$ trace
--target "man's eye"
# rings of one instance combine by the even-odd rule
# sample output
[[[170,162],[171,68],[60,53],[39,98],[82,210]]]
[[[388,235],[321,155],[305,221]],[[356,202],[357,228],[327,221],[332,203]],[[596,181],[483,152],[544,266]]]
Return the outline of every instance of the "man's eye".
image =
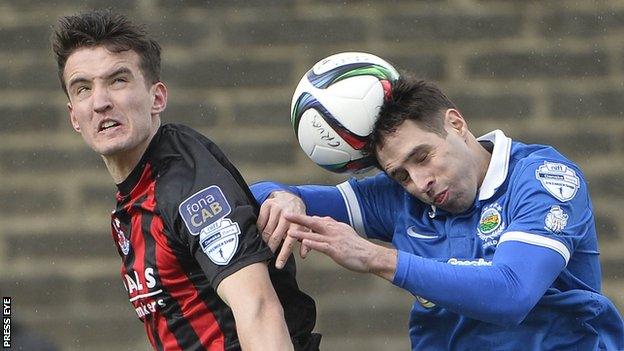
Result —
[[[399,182],[404,183],[408,181],[409,180],[409,176],[407,172],[405,171],[398,171],[397,173],[396,171],[395,177]]]
[[[424,163],[428,159],[429,155],[428,153],[420,153],[422,154],[417,154],[413,155],[411,159],[413,163],[414,162],[420,164],[420,163]]]
[[[77,88],[76,93],[77,94],[79,95],[87,91],[88,91],[89,88],[86,86],[81,86]]]

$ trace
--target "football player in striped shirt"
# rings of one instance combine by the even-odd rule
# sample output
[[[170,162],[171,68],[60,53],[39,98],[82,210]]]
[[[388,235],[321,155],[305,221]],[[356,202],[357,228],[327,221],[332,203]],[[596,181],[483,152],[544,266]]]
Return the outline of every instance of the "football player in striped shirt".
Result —
[[[269,262],[274,255],[258,234],[256,223],[258,208],[249,189],[236,169],[210,139],[187,127],[174,124],[161,125],[160,116],[167,106],[167,88],[160,78],[160,46],[140,28],[130,23],[124,16],[102,11],[60,18],[53,44],[62,86],[69,99],[68,106],[71,125],[91,148],[101,156],[118,188],[116,209],[112,212],[112,236],[122,260],[121,278],[137,317],[143,322],[150,342],[155,350],[303,350],[319,350],[320,335],[311,333],[315,323],[315,304],[311,298],[299,290],[295,277],[294,259],[290,259],[286,269],[277,271]]]

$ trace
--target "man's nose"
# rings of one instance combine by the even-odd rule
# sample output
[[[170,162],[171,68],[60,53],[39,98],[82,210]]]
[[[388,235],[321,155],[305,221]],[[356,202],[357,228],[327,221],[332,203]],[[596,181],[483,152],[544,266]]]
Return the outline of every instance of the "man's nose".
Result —
[[[108,89],[101,87],[95,87],[93,93],[93,108],[95,112],[100,113],[104,112],[111,108],[112,108],[112,102],[109,94]]]
[[[434,177],[430,174],[423,174],[423,172],[410,172],[410,176],[412,179],[417,191],[420,193],[429,197],[433,196],[435,194],[431,194],[435,181]]]

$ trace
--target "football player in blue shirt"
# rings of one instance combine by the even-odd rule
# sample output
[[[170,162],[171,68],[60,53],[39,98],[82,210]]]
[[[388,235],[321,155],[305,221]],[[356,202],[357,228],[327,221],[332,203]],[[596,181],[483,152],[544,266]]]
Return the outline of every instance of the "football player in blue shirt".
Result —
[[[624,325],[621,315],[611,301],[601,294],[601,273],[592,205],[584,175],[576,165],[550,146],[524,144],[510,139],[499,129],[475,139],[459,110],[434,84],[403,77],[394,86],[383,106],[366,149],[377,161],[382,173],[361,180],[353,179],[336,186],[290,186],[269,182],[259,183],[251,187],[258,201],[263,203],[258,223],[274,252],[285,238],[277,265],[290,255],[294,241],[300,240],[303,257],[310,248],[322,252],[347,269],[375,274],[412,293],[416,298],[410,316],[409,331],[413,350],[624,350]],[[390,241],[394,249],[372,243],[364,238]]]

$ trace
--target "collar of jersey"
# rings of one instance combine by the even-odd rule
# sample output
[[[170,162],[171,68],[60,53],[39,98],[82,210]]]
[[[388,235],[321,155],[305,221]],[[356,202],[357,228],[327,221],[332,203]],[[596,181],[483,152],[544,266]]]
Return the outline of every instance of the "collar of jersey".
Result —
[[[495,130],[477,138],[477,141],[488,141],[494,144],[492,155],[485,178],[479,190],[478,201],[486,200],[493,196],[497,190],[505,180],[508,172],[510,155],[512,140],[505,135],[501,130]]]

